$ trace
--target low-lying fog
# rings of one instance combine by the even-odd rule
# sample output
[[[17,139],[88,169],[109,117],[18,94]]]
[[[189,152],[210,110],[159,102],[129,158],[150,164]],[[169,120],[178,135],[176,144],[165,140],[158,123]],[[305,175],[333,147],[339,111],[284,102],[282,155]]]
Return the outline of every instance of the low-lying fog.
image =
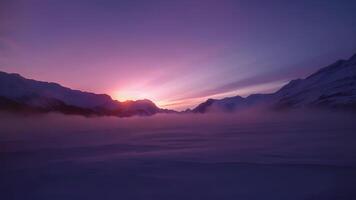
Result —
[[[0,113],[0,199],[68,200],[115,199],[152,199],[156,200],[209,199],[299,199],[311,200],[316,199],[356,199],[356,123],[354,114],[319,112],[271,112],[251,111],[238,114],[165,114],[148,117],[119,118],[113,117],[97,117],[89,118],[56,114],[25,116]]]

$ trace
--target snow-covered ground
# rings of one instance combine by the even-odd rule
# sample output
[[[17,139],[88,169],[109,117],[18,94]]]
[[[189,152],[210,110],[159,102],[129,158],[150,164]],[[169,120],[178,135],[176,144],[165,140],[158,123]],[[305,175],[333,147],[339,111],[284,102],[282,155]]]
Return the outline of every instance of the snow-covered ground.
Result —
[[[253,200],[257,199],[286,200],[345,200],[356,199],[356,130],[355,115],[336,113],[293,112],[285,113],[263,113],[255,111],[240,114],[170,115],[158,115],[150,117],[117,118],[111,117],[86,118],[77,116],[50,115],[32,116],[18,116],[6,114],[0,114],[0,200],[55,200],[140,199],[167,200],[230,199]]]

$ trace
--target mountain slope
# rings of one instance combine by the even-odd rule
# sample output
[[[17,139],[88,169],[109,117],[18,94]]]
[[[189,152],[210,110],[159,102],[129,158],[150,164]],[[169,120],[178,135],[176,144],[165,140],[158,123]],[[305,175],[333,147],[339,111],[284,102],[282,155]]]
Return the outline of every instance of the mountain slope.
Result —
[[[356,56],[354,56],[347,61],[343,60],[338,61],[331,65],[320,70],[304,79],[294,80],[276,92],[275,97],[279,99],[278,104],[280,106],[302,107],[311,106],[343,107],[354,107],[356,102]]]
[[[304,79],[297,79],[291,81],[276,92],[271,94],[254,94],[244,98],[238,96],[221,99],[220,100],[210,99],[196,107],[192,112],[201,113],[216,111],[234,111],[251,107],[258,107],[256,106],[279,108],[301,108],[305,107],[320,108],[331,108],[356,109],[356,54],[348,60],[340,60],[331,65],[323,68]]]
[[[0,109],[3,110],[35,112],[50,112],[54,111],[69,114],[96,115],[110,115],[121,116],[144,115],[151,115],[163,111],[157,107],[154,103],[148,100],[144,100],[120,102],[112,99],[111,97],[105,94],[97,94],[70,89],[62,86],[56,83],[50,83],[27,79],[17,74],[11,74],[3,72],[0,72]]]

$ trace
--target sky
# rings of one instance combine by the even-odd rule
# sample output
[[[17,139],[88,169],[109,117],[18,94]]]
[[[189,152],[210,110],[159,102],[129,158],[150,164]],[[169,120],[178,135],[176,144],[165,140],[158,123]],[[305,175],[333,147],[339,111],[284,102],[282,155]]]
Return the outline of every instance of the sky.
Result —
[[[261,1],[251,0],[132,0],[125,1],[114,0],[0,0],[0,71],[18,73],[27,78],[59,83],[64,86],[85,91],[109,94],[113,98],[121,101],[131,99],[151,99],[161,107],[179,110],[190,108],[209,98],[220,98],[237,95],[246,96],[253,93],[268,93],[276,90],[291,79],[302,78],[322,67],[332,63],[339,59],[346,59],[356,53],[356,1],[352,0],[302,0],[298,1],[278,0]]]

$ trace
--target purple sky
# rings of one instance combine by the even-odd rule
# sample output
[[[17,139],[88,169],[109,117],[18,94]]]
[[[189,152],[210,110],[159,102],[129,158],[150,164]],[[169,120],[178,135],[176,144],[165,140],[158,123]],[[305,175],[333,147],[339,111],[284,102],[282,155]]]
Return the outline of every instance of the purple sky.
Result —
[[[0,0],[0,71],[19,73],[26,77],[46,81],[57,82],[67,87],[99,93],[106,93],[118,100],[149,98],[162,107],[180,109],[191,107],[208,98],[240,95],[245,96],[252,93],[274,91],[288,80],[306,76],[321,67],[341,58],[347,58],[356,52],[356,2],[344,0],[339,1],[317,0],[286,1],[222,0],[183,0],[141,1],[131,0],[125,1],[115,0],[111,1],[97,0]]]

